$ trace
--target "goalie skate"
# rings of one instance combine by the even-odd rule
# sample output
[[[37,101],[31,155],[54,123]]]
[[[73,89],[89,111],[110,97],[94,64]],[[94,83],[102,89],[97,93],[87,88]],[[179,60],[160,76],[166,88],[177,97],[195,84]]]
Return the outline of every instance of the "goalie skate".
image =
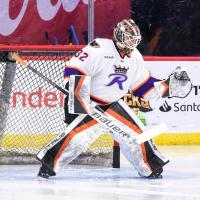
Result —
[[[42,163],[42,166],[40,168],[37,176],[39,177],[48,179],[49,177],[57,175],[56,174],[56,173],[48,168],[44,165]]]

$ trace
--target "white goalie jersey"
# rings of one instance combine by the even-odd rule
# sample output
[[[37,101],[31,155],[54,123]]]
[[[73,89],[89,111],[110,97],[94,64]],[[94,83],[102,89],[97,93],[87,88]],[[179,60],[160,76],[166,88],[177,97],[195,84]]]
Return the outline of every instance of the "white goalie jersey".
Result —
[[[129,58],[124,54],[120,53],[113,40],[107,39],[96,39],[84,48],[75,54],[67,63],[64,73],[66,79],[71,75],[86,75],[91,77],[91,99],[99,104],[108,104],[118,100],[119,99],[130,90],[130,91],[139,88],[145,82],[150,78],[150,74],[144,66],[144,61],[141,55],[137,49],[134,50]]]

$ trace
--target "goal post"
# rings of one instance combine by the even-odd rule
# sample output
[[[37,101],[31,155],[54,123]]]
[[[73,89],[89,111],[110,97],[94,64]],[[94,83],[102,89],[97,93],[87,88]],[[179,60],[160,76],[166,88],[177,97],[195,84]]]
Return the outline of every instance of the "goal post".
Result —
[[[0,141],[2,140],[2,136],[3,136],[6,125],[6,120],[8,112],[10,99],[11,97],[12,87],[16,70],[16,63],[12,63],[14,62],[8,60],[8,56],[9,56],[8,52],[1,52],[0,57],[0,62],[5,63],[6,63],[4,74],[2,75],[1,82],[0,99]]]
[[[29,46],[25,45],[7,46],[1,45],[0,61],[0,147],[0,163],[37,163],[35,156],[42,146],[43,146],[60,134],[65,130],[66,126],[64,122],[64,95],[46,81],[29,70],[14,62],[8,58],[9,52],[16,52],[33,67],[38,71],[61,87],[63,88],[63,72],[66,65],[66,61],[70,59],[76,52],[80,50],[84,46],[72,45],[65,46],[63,45],[57,45],[39,46],[33,45]],[[105,134],[101,136],[73,162],[77,164],[82,164],[97,165],[119,167],[119,152],[119,148],[113,140],[110,134]]]

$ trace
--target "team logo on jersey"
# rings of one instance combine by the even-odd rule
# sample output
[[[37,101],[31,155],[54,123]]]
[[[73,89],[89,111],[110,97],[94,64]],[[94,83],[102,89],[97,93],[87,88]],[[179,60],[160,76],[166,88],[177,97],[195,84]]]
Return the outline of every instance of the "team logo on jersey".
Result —
[[[129,68],[123,67],[119,66],[121,65],[116,66],[118,65],[114,65],[115,69],[115,73],[109,75],[108,77],[113,79],[105,86],[110,86],[114,84],[118,84],[119,89],[122,90],[123,90],[123,82],[124,82],[129,78],[126,75],[127,72]]]
[[[127,67],[121,67],[120,65],[116,66],[118,65],[114,65],[115,69],[115,73],[122,74],[126,74],[129,68],[130,67],[125,68]]]
[[[100,46],[97,42],[96,40],[93,40],[89,45],[95,48],[100,48]]]

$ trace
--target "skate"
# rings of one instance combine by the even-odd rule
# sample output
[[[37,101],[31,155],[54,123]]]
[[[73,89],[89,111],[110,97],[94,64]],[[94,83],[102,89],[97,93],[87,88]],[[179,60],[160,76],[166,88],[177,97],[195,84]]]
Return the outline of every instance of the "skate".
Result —
[[[37,176],[40,177],[47,179],[52,176],[55,176],[56,174],[56,173],[48,168],[44,165],[42,163],[42,166],[41,166]]]
[[[152,172],[152,174],[146,178],[153,179],[161,179],[162,178],[162,174],[160,174],[164,171],[163,170],[162,168],[158,169],[156,171]]]

